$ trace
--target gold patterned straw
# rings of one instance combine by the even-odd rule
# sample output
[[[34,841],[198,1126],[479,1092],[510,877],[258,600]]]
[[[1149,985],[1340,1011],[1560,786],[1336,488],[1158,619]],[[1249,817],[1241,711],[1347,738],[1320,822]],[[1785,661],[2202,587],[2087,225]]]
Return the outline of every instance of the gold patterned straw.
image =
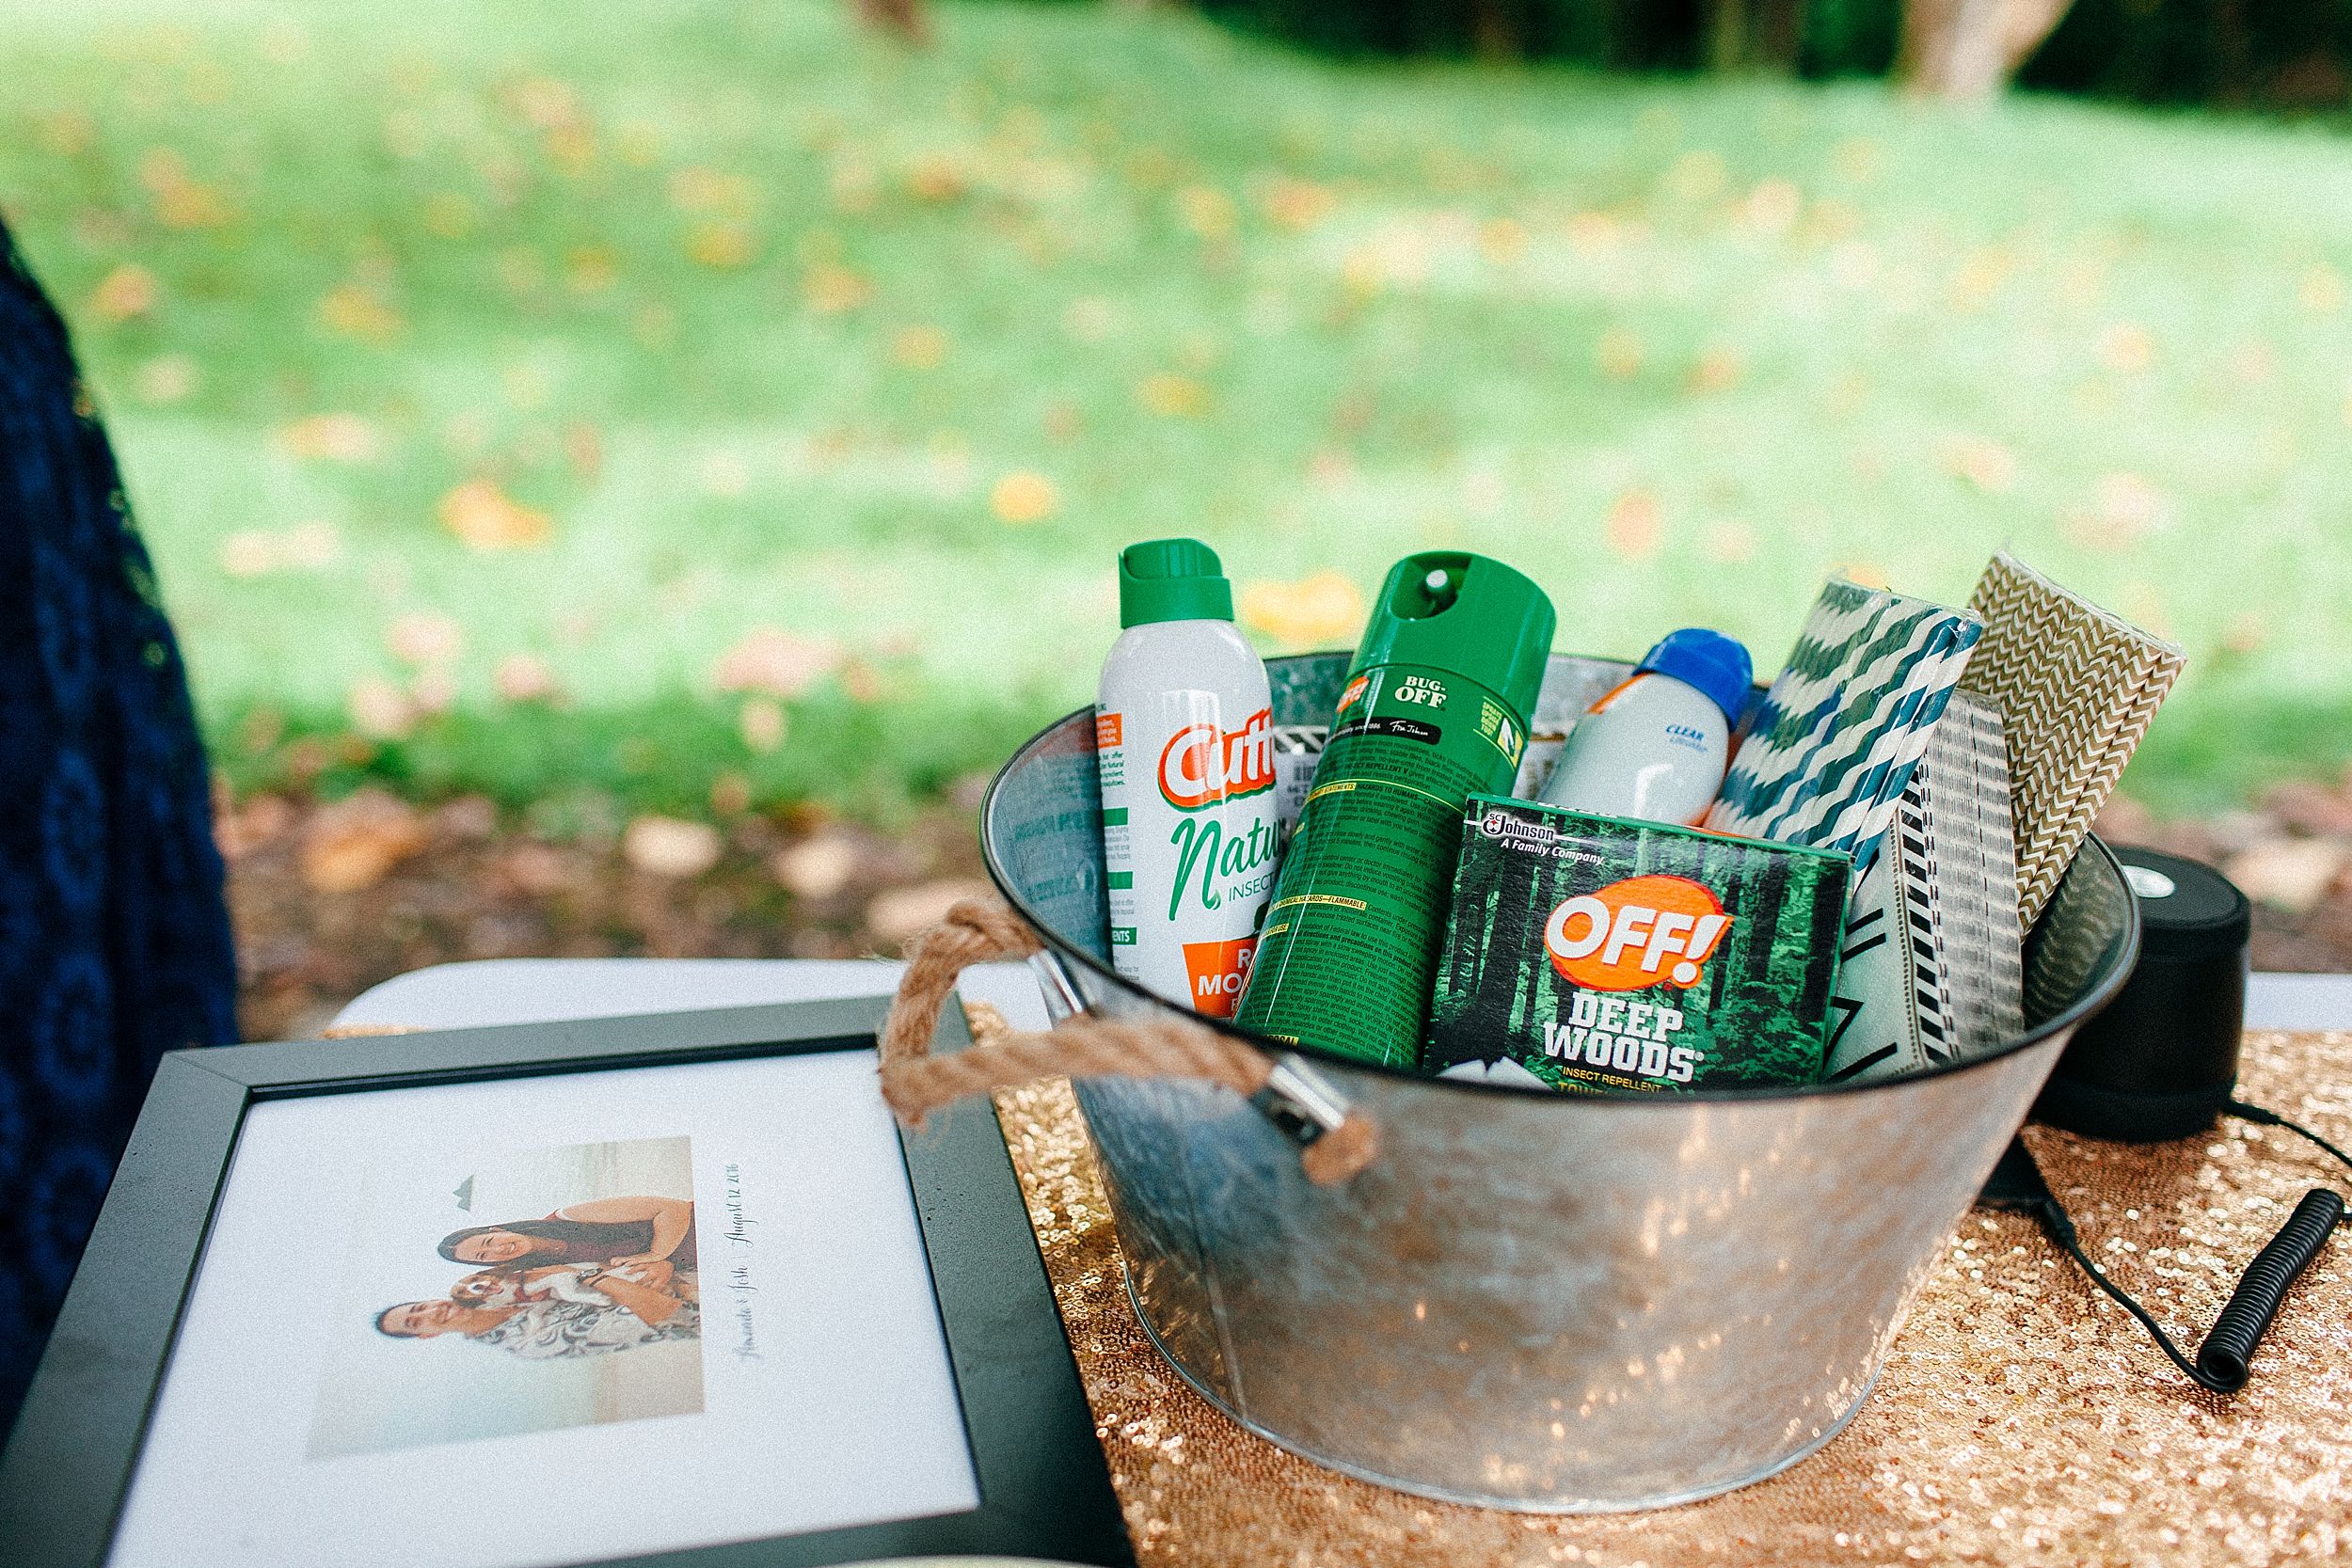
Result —
[[[1961,686],[1998,704],[2010,751],[2022,927],[2030,931],[2185,661],[2184,651],[2052,582],[2004,550],[1988,563],[1969,604],[1987,625]]]

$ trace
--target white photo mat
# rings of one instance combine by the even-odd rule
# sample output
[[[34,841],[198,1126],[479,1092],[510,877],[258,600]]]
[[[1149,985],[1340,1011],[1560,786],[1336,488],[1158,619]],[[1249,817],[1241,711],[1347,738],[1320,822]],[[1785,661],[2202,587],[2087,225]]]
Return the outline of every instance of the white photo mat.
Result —
[[[977,1487],[905,1166],[867,1049],[264,1101],[246,1116],[108,1560],[109,1568],[536,1568],[966,1511],[978,1506]],[[575,1390],[516,1421],[509,1406],[580,1372],[569,1360],[533,1361],[456,1335],[402,1342],[376,1334],[374,1309],[467,1273],[433,1253],[449,1219],[468,1223],[445,1177],[480,1175],[470,1224],[535,1217],[566,1197],[566,1148],[606,1144],[607,1186],[652,1183],[683,1138],[690,1148],[702,1304],[700,1339],[639,1346],[595,1357],[598,1390],[584,1405]],[[380,1415],[388,1380],[401,1380],[416,1356],[415,1418],[388,1425]]]

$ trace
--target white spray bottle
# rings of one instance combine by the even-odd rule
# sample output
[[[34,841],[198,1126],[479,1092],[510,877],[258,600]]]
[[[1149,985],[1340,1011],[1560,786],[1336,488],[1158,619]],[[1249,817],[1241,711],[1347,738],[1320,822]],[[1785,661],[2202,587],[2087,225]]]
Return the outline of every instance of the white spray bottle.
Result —
[[[1595,703],[1572,731],[1538,799],[1546,803],[1585,813],[1669,824],[1694,825],[1708,813],[1727,770],[1730,736],[1750,693],[1751,657],[1740,642],[1707,628],[1686,628],[1671,633],[1654,646],[1630,676]]]
[[[1196,540],[1172,538],[1134,545],[1120,555],[1120,634],[1102,667],[1096,721],[1112,961],[1119,974],[1200,1012],[1230,1018],[1248,973],[1276,864],[1275,768],[1267,677],[1262,661],[1232,625],[1232,590],[1215,552]]]

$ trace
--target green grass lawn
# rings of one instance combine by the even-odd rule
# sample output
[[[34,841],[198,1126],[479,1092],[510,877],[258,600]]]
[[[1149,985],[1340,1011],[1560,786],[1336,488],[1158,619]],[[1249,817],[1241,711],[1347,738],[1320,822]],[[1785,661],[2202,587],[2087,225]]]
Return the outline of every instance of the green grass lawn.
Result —
[[[245,783],[325,770],[561,801],[582,790],[677,810],[732,773],[756,796],[890,805],[990,765],[1038,718],[1085,700],[1115,623],[1111,558],[1131,538],[1196,531],[1223,551],[1267,646],[1352,641],[1356,599],[1399,553],[1442,542],[1506,556],[1554,594],[1565,648],[1628,653],[1674,624],[1717,624],[1777,665],[1822,575],[1841,564],[1930,595],[1959,596],[1997,545],[2187,644],[2193,662],[2132,779],[2159,806],[2203,805],[2352,753],[2352,150],[2336,132],[2021,99],[1978,114],[1908,103],[1875,86],[1608,79],[1550,71],[1332,65],[1231,38],[1179,11],[947,4],[927,54],[860,37],[840,3],[763,0],[624,7],[498,0],[469,6],[0,0],[0,202],[78,329],[227,768]]]

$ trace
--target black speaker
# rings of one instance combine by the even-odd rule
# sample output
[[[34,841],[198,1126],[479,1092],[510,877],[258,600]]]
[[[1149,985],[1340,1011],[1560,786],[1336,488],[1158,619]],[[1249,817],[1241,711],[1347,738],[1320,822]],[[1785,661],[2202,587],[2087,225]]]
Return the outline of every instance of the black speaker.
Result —
[[[2139,847],[2114,847],[2142,915],[2142,947],[2135,972],[2106,1008],[2080,1028],[2061,1058],[2031,1114],[2039,1120],[2098,1138],[2142,1143],[2186,1136],[2213,1126],[2234,1091],[2249,970],[2251,913],[2247,896],[2217,871],[2202,863]]]

